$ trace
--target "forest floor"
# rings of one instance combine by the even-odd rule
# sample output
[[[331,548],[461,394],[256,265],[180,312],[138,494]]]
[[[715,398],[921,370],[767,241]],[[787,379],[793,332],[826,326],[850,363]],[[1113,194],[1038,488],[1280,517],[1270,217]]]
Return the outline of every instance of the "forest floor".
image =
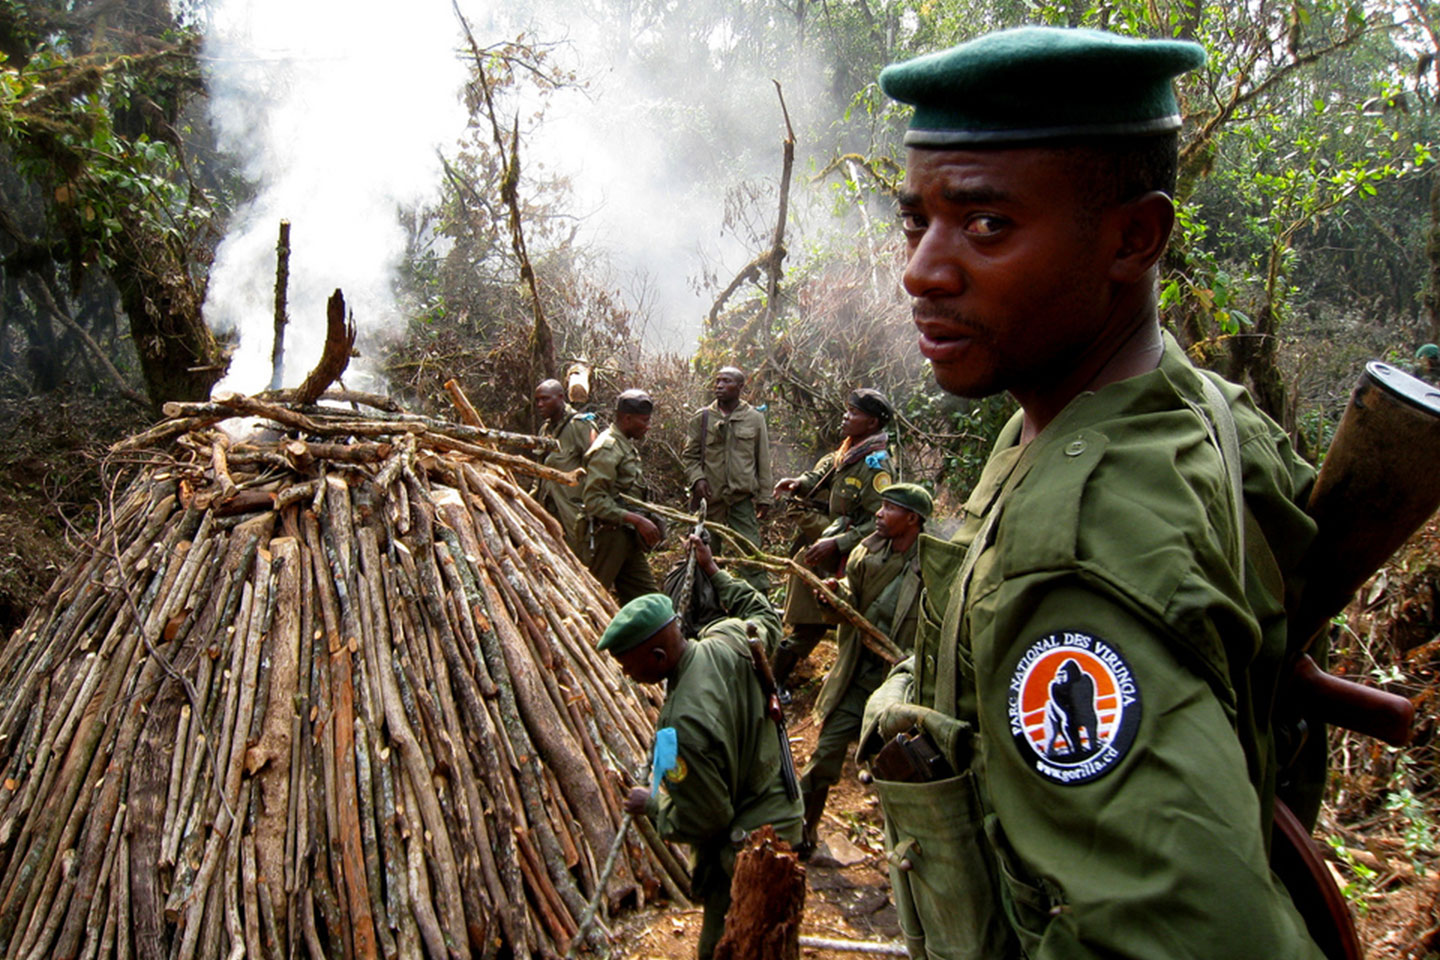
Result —
[[[1416,742],[1398,751],[1351,734],[1332,736],[1332,787],[1318,831],[1330,840],[1328,863],[1350,900],[1369,960],[1440,958],[1440,746],[1436,740],[1437,675],[1440,671],[1440,519],[1435,519],[1364,588],[1337,631],[1332,668],[1382,683],[1417,702]],[[30,606],[39,601],[55,575],[83,545],[120,466],[104,456],[108,444],[149,424],[148,413],[113,399],[0,396],[0,625],[7,633],[20,626]],[[900,937],[885,866],[877,802],[849,762],[841,783],[832,791],[820,834],[830,853],[807,866],[808,893],[802,936],[895,943]],[[693,957],[700,924],[700,909],[680,910],[661,905],[616,920],[620,956],[637,960],[678,960]],[[819,729],[809,710],[835,648],[827,640],[797,672],[796,701],[788,710],[798,765],[811,753]],[[806,948],[801,954],[810,960],[837,960],[858,955]]]

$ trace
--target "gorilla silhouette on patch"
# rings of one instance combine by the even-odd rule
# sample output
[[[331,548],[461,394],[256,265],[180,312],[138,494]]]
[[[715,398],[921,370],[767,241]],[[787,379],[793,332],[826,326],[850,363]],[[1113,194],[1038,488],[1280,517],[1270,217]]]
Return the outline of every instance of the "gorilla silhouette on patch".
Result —
[[[1045,754],[1048,759],[1081,760],[1091,755],[1099,749],[1098,722],[1095,701],[1095,682],[1074,659],[1067,659],[1049,685],[1049,700],[1046,706],[1044,719],[1045,739]]]

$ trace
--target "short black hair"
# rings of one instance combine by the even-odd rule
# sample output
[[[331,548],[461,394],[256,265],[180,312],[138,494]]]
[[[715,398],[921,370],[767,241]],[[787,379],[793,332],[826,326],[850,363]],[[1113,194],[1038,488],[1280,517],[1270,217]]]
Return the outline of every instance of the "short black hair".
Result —
[[[1093,214],[1106,207],[1127,202],[1156,190],[1173,197],[1176,189],[1178,170],[1178,134],[1174,132],[1149,136],[1075,139],[1057,144],[1056,149],[1068,155],[1072,172],[1080,182],[1079,193],[1083,209]]]

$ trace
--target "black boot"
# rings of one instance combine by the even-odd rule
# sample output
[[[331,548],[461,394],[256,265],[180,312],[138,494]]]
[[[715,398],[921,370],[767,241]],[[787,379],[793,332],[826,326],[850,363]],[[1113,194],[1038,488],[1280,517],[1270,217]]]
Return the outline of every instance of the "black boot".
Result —
[[[826,786],[813,789],[804,794],[804,822],[802,842],[795,848],[801,862],[810,860],[819,844],[818,829],[830,788]]]

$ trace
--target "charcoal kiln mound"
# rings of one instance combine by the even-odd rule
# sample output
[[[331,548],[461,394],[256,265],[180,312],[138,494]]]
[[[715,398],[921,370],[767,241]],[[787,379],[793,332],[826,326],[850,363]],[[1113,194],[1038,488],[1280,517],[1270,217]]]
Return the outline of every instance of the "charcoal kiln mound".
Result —
[[[62,574],[0,655],[0,958],[20,958],[558,957],[570,950],[592,897],[602,918],[578,938],[577,953],[608,954],[607,912],[683,893],[687,877],[672,848],[621,811],[629,777],[642,777],[659,700],[632,686],[594,645],[616,606],[568,549],[558,526],[525,491],[516,476],[540,468],[497,447],[538,441],[381,409],[290,404],[233,396],[214,404],[168,405],[169,420],[116,448],[140,463],[128,487],[109,503],[91,549]],[[607,877],[603,864],[617,841],[621,852]]]

